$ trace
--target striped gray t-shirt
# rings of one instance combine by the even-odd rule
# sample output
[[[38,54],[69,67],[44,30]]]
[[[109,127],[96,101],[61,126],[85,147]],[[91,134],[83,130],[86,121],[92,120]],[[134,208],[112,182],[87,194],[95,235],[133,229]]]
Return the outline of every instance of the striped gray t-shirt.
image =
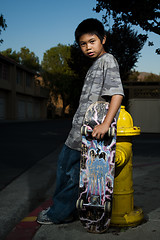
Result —
[[[82,125],[85,114],[88,107],[93,103],[100,100],[105,102],[106,97],[110,97],[116,94],[124,95],[123,89],[119,73],[119,69],[118,64],[115,58],[111,54],[107,53],[105,53],[96,60],[90,68],[87,73],[85,79],[79,103],[79,106],[74,116],[71,130],[65,143],[67,146],[73,149],[80,151],[81,149],[81,140],[82,138],[80,130]],[[118,113],[117,116],[118,118]]]

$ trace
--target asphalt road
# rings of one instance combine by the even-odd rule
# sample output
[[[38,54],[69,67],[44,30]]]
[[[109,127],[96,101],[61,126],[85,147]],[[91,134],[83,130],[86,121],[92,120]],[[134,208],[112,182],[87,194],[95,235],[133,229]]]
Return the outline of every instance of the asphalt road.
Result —
[[[133,137],[133,155],[137,157],[141,157],[146,158],[150,157],[151,158],[157,158],[157,156],[160,156],[160,133],[142,133],[138,136]]]
[[[0,191],[13,180],[32,166],[37,162],[55,150],[58,146],[64,142],[71,127],[71,119],[56,119],[52,120],[41,121],[27,122],[1,122],[0,125]],[[133,152],[134,156],[143,156],[143,158],[147,157],[151,157],[160,156],[160,134],[142,134],[139,136],[133,137]]]
[[[40,160],[55,150],[58,146],[64,142],[70,129],[71,125],[71,119],[56,119],[52,120],[41,121],[29,122],[1,122],[0,125],[0,191],[13,180]]]

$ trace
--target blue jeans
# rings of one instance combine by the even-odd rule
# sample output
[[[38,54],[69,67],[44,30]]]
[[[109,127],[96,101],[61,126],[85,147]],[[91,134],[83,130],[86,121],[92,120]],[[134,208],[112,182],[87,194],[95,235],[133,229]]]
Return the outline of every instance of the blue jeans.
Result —
[[[78,198],[79,173],[80,169],[80,152],[76,150],[74,150],[64,145],[61,152],[60,153],[58,161],[57,170],[56,189],[53,198],[53,204],[47,214],[50,219],[55,223],[60,223],[74,213],[76,209],[76,202]]]

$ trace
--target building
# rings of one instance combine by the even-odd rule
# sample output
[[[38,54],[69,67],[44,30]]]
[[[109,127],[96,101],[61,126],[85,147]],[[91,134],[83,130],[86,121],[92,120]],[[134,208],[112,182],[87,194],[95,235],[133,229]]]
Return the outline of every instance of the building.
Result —
[[[135,82],[133,83],[129,82],[124,84],[125,94],[127,98],[128,104],[127,108],[133,119],[135,125],[141,128],[141,132],[144,133],[160,133],[160,82]]]
[[[47,115],[47,102],[49,94],[48,90],[40,86],[36,85],[35,76],[36,72],[26,68],[23,66],[17,63],[13,60],[0,54],[0,120],[35,120],[46,119]]]

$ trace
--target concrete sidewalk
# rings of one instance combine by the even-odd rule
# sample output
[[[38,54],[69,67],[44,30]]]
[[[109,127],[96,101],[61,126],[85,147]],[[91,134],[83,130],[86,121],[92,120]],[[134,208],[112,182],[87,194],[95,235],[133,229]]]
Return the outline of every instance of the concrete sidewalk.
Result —
[[[145,214],[145,218],[143,224],[133,228],[116,228],[110,227],[108,232],[100,235],[96,234],[87,233],[79,221],[73,222],[75,223],[57,225],[41,226],[35,235],[33,239],[36,240],[56,240],[54,239],[63,240],[82,240],[80,239],[87,240],[141,240],[143,239],[148,240],[160,240],[160,158],[149,159],[143,158],[138,158],[134,160],[133,176],[134,188],[135,191],[134,196],[134,204],[142,208]]]

